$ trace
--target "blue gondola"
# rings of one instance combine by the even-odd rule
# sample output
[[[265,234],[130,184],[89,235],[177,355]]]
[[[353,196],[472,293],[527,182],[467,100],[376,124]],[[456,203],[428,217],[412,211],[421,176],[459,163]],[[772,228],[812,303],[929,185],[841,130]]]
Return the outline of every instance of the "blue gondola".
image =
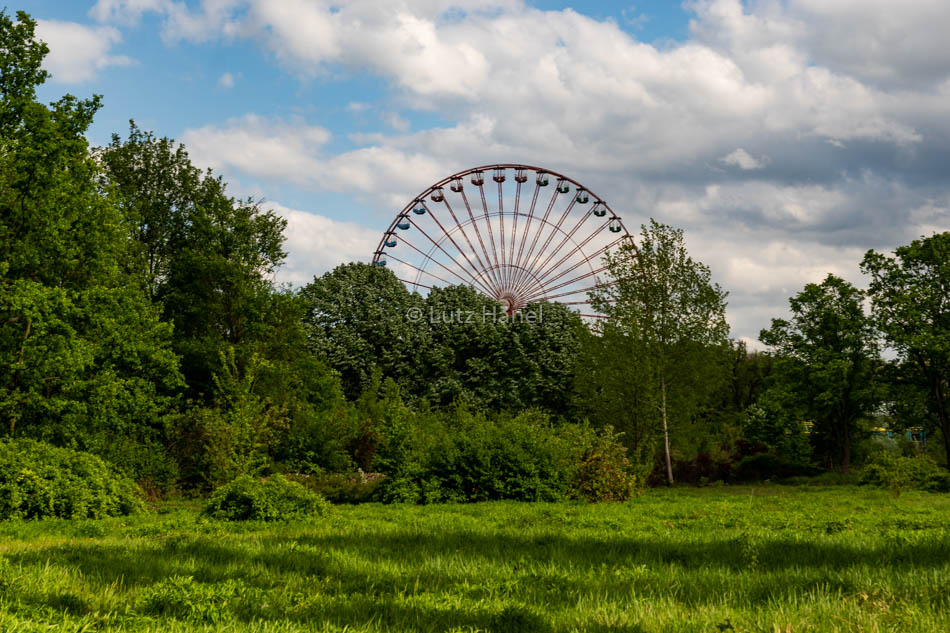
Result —
[[[423,215],[427,212],[425,208],[420,206],[421,207],[417,207],[413,208],[413,213],[417,215]]]
[[[380,267],[384,267],[387,265],[387,261],[385,259],[379,258],[375,263],[375,265]]]
[[[394,235],[389,235],[384,242],[385,247],[393,248],[397,246],[397,241]]]
[[[397,223],[397,227],[401,230],[407,230],[411,227],[409,220],[404,216],[402,216]]]

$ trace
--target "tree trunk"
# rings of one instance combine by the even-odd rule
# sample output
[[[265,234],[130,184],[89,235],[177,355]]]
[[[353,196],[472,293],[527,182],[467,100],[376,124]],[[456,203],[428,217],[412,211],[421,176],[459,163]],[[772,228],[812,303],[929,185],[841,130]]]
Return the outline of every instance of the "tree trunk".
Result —
[[[665,455],[667,474],[667,480],[669,487],[674,483],[671,459],[668,427],[667,406],[666,394],[665,375],[661,372],[660,376],[661,388],[661,407],[665,448]]]

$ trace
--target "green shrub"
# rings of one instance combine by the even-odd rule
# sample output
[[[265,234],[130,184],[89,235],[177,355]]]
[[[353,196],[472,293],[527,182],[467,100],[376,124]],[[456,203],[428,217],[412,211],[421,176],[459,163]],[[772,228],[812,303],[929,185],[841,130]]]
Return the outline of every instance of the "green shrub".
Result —
[[[265,480],[257,479],[248,475],[242,475],[215,490],[204,510],[205,514],[214,518],[233,521],[254,520],[270,521],[300,519],[328,514],[330,505],[322,496],[308,489],[299,483],[291,481],[280,475],[274,475]]]
[[[287,478],[303,485],[307,488],[321,495],[328,501],[335,504],[356,504],[369,501],[386,476],[380,473],[364,473],[361,469],[354,473],[333,473],[309,475],[288,475]]]
[[[872,485],[897,491],[905,489],[919,489],[934,492],[950,492],[950,473],[927,456],[908,457],[886,453],[877,455],[861,472],[859,483],[863,485]]]
[[[739,482],[745,482],[786,479],[792,477],[807,477],[820,474],[822,470],[812,466],[789,461],[770,453],[761,453],[745,457],[736,464],[731,473],[731,480]]]
[[[52,517],[78,519],[126,515],[144,508],[137,486],[115,468],[94,455],[26,439],[0,441],[0,519],[39,519]]]
[[[601,433],[590,431],[584,434],[583,451],[571,482],[570,493],[572,497],[592,502],[601,501],[625,501],[636,495],[638,491],[637,479],[632,473],[625,446],[620,441],[620,436],[607,426]]]

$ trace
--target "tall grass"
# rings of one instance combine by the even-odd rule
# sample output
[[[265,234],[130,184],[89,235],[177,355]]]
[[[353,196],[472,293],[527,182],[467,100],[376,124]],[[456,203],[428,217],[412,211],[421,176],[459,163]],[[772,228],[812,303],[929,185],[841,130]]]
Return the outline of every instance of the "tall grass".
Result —
[[[950,631],[950,496],[913,492],[896,498],[880,491],[847,487],[805,490],[782,486],[662,490],[620,505],[492,503],[466,505],[337,507],[330,518],[280,524],[217,522],[201,518],[196,510],[181,507],[123,519],[0,523],[0,631],[467,631],[716,632],[723,631],[918,631]]]

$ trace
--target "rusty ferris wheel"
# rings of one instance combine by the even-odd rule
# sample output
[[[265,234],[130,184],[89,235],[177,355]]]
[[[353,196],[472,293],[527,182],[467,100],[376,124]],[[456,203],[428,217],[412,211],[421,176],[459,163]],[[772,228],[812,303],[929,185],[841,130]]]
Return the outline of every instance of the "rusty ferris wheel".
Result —
[[[603,199],[575,180],[547,169],[521,164],[497,164],[467,169],[445,178],[425,189],[399,212],[384,233],[373,256],[374,265],[391,267],[401,281],[414,291],[440,285],[467,284],[501,303],[510,316],[532,302],[555,301],[570,306],[588,306],[582,316],[601,317],[590,309],[587,292],[609,283],[603,276],[606,270],[600,260],[606,251],[631,238],[620,218]]]

